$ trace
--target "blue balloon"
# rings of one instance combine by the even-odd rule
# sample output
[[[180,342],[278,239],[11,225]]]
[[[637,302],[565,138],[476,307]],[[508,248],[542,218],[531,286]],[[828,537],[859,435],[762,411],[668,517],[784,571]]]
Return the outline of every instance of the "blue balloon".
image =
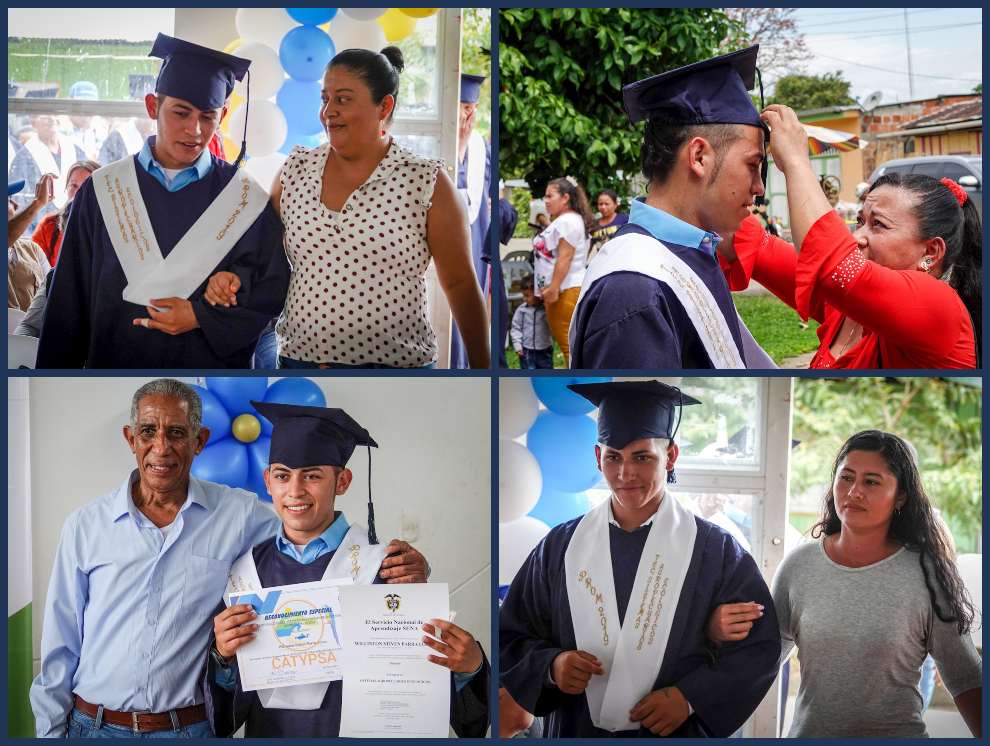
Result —
[[[276,96],[276,102],[290,124],[290,131],[305,136],[317,135],[325,130],[320,119],[322,85],[319,81],[305,82],[289,78],[283,84]]]
[[[545,377],[541,376],[531,378],[534,390],[538,398],[550,411],[563,415],[580,415],[588,413],[594,409],[594,405],[586,399],[567,388],[567,384],[590,383],[598,383],[611,381],[611,377]]]
[[[219,399],[206,388],[193,384],[192,388],[199,394],[202,404],[202,425],[210,430],[209,444],[215,443],[230,435],[232,419]]]
[[[589,498],[585,492],[573,493],[560,492],[544,488],[536,505],[528,515],[541,521],[552,527],[583,515],[590,509]]]
[[[326,403],[325,395],[318,385],[309,379],[300,377],[289,377],[275,382],[268,389],[262,401],[269,403],[293,404],[306,406],[325,407]],[[259,415],[263,435],[270,435],[272,431],[272,425],[267,419]],[[265,454],[266,459],[268,453],[266,447]]]
[[[544,491],[581,492],[598,484],[602,477],[595,460],[594,450],[597,440],[597,425],[591,418],[584,415],[566,416],[547,411],[540,413],[527,435],[527,446],[537,459],[542,471]]]
[[[335,54],[335,46],[329,35],[316,26],[300,26],[289,31],[283,38],[280,45],[279,55],[282,66],[290,77],[298,81],[317,81],[321,79],[326,66]]]
[[[287,136],[285,141],[279,152],[290,156],[294,146],[299,145],[309,149],[320,146],[321,142],[319,135],[304,135],[291,129],[287,130]]]
[[[248,472],[248,462],[247,451],[241,443],[232,438],[226,438],[209,445],[194,459],[191,470],[192,475],[200,479],[223,484],[233,487],[244,487]]]
[[[311,26],[316,26],[327,22],[333,19],[337,13],[337,8],[286,8],[287,13],[300,24]]]
[[[269,437],[262,436],[247,446],[248,472],[244,487],[257,495],[260,500],[268,502],[273,501],[264,483],[263,472],[268,466],[271,441]]]
[[[263,377],[242,376],[240,377],[206,377],[206,386],[222,403],[231,420],[244,413],[254,413],[250,400],[262,400],[266,392],[267,386],[267,379]]]

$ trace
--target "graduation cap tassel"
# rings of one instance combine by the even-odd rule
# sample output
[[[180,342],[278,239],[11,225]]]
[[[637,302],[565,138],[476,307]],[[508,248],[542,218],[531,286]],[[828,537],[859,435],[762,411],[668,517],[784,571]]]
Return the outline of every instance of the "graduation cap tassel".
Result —
[[[368,536],[369,544],[376,545],[379,543],[376,535],[374,520],[374,511],[371,493],[371,447],[367,445],[368,463]]]
[[[768,158],[765,153],[761,165],[761,178],[765,189],[767,187],[768,167]],[[765,109],[764,92],[762,81],[762,77],[759,68],[755,69],[759,86],[760,94],[761,112]],[[756,197],[754,201],[757,206],[767,204],[765,194]],[[765,146],[769,148],[769,135],[765,136],[766,141]]]
[[[678,406],[677,410],[678,416],[677,423],[671,435],[670,440],[673,441],[681,423],[683,412],[683,393],[678,387]],[[676,474],[674,469],[670,469],[667,473],[666,482],[669,484],[676,484],[677,482]]]
[[[241,146],[239,154],[234,163],[236,169],[246,155],[246,136],[250,102],[250,69],[246,73],[246,87],[245,110],[245,115]]]

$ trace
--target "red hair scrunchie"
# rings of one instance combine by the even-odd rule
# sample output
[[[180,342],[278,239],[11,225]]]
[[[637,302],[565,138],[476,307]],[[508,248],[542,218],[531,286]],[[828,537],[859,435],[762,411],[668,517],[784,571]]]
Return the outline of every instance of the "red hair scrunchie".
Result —
[[[961,208],[969,198],[968,194],[962,186],[955,181],[944,176],[939,182],[950,190],[960,206]]]

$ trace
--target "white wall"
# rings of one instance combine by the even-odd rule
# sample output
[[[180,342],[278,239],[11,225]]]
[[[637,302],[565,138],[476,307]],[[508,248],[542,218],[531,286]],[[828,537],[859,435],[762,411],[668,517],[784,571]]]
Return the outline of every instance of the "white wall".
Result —
[[[372,452],[373,495],[379,539],[406,538],[428,558],[432,568],[431,581],[450,584],[452,609],[458,611],[457,623],[473,633],[491,658],[490,625],[490,381],[482,378],[336,378],[311,378],[325,391],[328,405],[343,408],[370,432],[380,446]],[[42,613],[58,538],[64,520],[72,510],[119,486],[137,464],[120,432],[128,420],[131,396],[149,378],[34,378],[30,379],[30,423],[35,667],[37,671]],[[358,449],[349,465],[355,476],[350,490],[336,502],[352,521],[366,524],[367,458],[364,449]],[[11,566],[11,576],[21,568]]]

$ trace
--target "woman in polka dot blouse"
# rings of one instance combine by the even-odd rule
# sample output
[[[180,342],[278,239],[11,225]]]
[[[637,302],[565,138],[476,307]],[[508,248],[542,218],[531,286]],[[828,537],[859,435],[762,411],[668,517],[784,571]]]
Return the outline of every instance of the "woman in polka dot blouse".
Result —
[[[285,224],[285,247],[292,269],[286,304],[276,326],[280,368],[428,368],[437,365],[437,340],[428,318],[426,272],[433,259],[441,286],[466,345],[472,367],[489,367],[488,325],[483,300],[471,263],[467,213],[440,161],[422,157],[398,145],[387,132],[395,107],[403,59],[399,49],[389,46],[380,53],[359,49],[346,50],[335,56],[324,75],[321,117],[330,143],[313,149],[295,148],[272,185],[272,202]],[[234,304],[241,280],[228,272],[212,276],[206,298],[214,303]]]
[[[732,290],[743,290],[753,278],[806,318],[818,319],[820,345],[810,368],[922,369],[973,368],[978,364],[981,309],[981,231],[979,215],[963,189],[949,180],[916,175],[902,177],[892,174],[879,178],[865,195],[856,231],[852,235],[826,199],[811,168],[806,133],[791,108],[772,104],[762,115],[771,130],[771,149],[775,164],[786,177],[793,246],[768,234],[754,216],[746,219],[732,238],[722,241],[718,247],[721,265]]]

